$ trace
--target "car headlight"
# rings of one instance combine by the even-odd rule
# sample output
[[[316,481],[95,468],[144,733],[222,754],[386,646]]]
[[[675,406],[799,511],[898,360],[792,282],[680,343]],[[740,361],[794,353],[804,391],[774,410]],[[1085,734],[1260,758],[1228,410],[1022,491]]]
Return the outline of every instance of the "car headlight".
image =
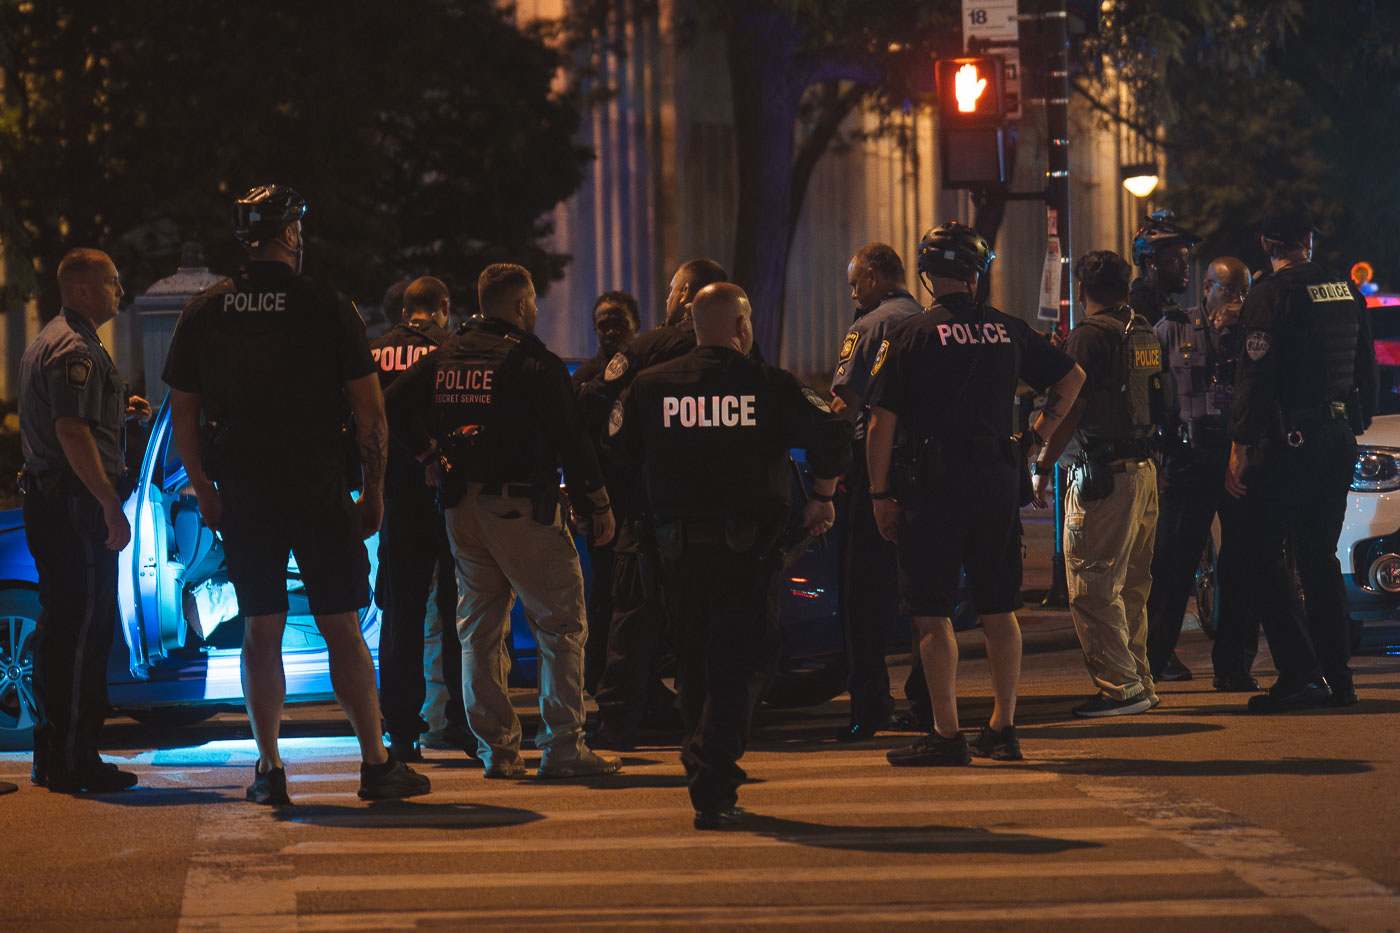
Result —
[[[1351,487],[1351,491],[1364,492],[1385,492],[1400,489],[1400,450],[1388,448],[1367,448],[1359,449]]]

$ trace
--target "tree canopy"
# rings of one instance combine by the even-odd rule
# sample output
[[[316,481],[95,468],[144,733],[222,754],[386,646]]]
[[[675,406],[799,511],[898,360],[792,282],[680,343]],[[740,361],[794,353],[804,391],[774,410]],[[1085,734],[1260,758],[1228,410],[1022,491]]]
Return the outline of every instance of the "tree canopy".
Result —
[[[0,233],[9,265],[3,305],[11,310],[41,292],[46,315],[57,309],[52,276],[59,258],[72,246],[95,246],[112,252],[131,290],[170,273],[182,239],[202,239],[212,267],[229,272],[240,259],[229,222],[231,200],[252,185],[271,181],[294,186],[306,197],[307,270],[353,295],[377,297],[396,278],[429,273],[444,279],[456,295],[475,296],[475,276],[486,263],[508,259],[529,266],[542,288],[561,274],[567,258],[547,249],[547,212],[578,188],[589,153],[573,141],[580,117],[576,100],[553,89],[560,57],[535,36],[522,33],[491,0],[421,0],[285,3],[263,0],[193,5],[175,0],[132,0],[117,6],[95,0],[0,0]]]

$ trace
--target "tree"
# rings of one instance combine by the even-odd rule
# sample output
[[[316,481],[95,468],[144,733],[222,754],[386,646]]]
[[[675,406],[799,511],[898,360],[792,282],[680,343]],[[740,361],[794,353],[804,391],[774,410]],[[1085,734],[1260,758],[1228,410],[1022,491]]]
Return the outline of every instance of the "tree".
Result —
[[[561,59],[536,36],[524,34],[490,0],[415,0],[288,4],[259,0],[199,6],[199,19],[179,0],[129,0],[115,16],[111,5],[93,0],[0,0],[0,225],[9,275],[3,306],[13,310],[38,293],[48,315],[58,308],[53,275],[58,259],[73,245],[94,245],[112,252],[132,292],[169,272],[181,239],[201,238],[215,268],[230,270],[239,260],[229,225],[230,200],[248,186],[270,180],[294,186],[307,198],[308,270],[352,294],[377,297],[388,283],[405,275],[438,274],[455,293],[475,294],[475,276],[487,262],[509,259],[529,266],[541,288],[560,276],[567,259],[543,245],[550,228],[540,218],[577,188],[589,153],[572,141],[580,120],[577,100],[551,89]]]

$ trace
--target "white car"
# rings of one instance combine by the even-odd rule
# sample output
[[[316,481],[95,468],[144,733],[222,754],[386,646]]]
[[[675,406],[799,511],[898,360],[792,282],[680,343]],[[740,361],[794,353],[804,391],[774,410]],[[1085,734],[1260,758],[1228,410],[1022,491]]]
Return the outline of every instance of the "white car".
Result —
[[[1338,543],[1337,554],[1347,586],[1350,615],[1357,620],[1389,619],[1400,616],[1400,414],[1385,414],[1375,418],[1370,429],[1358,439],[1358,456],[1344,524]]]

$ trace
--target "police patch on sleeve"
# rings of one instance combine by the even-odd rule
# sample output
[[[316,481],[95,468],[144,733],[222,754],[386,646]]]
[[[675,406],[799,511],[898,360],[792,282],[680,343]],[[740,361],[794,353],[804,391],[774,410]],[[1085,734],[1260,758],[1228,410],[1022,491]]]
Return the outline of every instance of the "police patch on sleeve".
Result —
[[[608,429],[609,436],[614,436],[621,430],[624,419],[624,410],[622,401],[619,400],[615,402],[610,415]]]
[[[875,356],[870,374],[873,376],[880,370],[886,358],[889,347],[889,340],[883,340],[880,345]]]
[[[1249,333],[1245,340],[1245,350],[1251,361],[1257,361],[1261,359],[1268,353],[1271,343],[1271,338],[1269,332],[1256,330]]]
[[[618,351],[609,362],[604,373],[604,377],[605,381],[614,381],[620,378],[627,370],[629,365],[629,361],[624,353]]]
[[[75,389],[86,389],[93,367],[93,362],[92,358],[82,354],[70,354],[65,359],[65,379],[68,386]]]
[[[852,359],[859,340],[859,333],[856,331],[851,331],[845,336],[838,361],[838,364],[844,365]]]
[[[802,390],[803,395],[812,405],[820,410],[824,413],[831,414],[831,409],[827,402],[816,392],[812,389],[804,386]]]

